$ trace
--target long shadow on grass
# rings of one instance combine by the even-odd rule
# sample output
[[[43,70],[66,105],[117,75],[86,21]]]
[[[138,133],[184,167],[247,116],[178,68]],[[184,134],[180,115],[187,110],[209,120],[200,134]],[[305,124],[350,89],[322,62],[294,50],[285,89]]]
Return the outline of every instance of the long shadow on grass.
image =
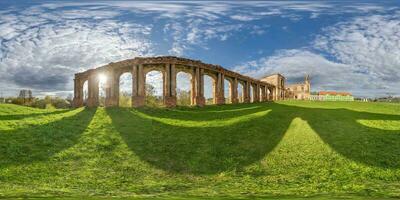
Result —
[[[65,109],[67,110],[60,110],[49,112],[37,113],[25,114],[7,115],[0,115],[0,120],[18,120],[26,118],[35,117],[45,116],[49,115],[60,114],[71,111],[69,110]]]
[[[41,125],[31,126],[29,128],[25,128],[13,130],[2,131],[0,134],[0,167],[4,167],[10,165],[15,165],[37,161],[44,161],[53,155],[61,151],[74,145],[77,141],[82,132],[86,129],[92,118],[96,110],[94,109],[85,109],[75,114],[56,121]]]
[[[375,166],[383,168],[400,168],[400,128],[393,130],[384,130],[384,124],[393,121],[400,121],[400,115],[377,114],[373,113],[353,111],[346,109],[322,109],[296,108],[294,109],[300,109],[301,113],[300,117],[307,121],[310,126],[317,132],[324,142],[330,145],[335,151],[348,158],[357,162],[371,166]],[[377,128],[366,126],[357,121],[360,120],[380,120],[383,124],[378,124],[382,127]]]
[[[155,109],[138,109],[120,108],[106,109],[112,120],[114,126],[118,130],[130,149],[143,160],[158,168],[169,171],[182,173],[205,174],[212,174],[228,170],[238,170],[261,159],[272,150],[280,141],[288,127],[292,118],[292,114],[278,108],[272,108],[264,105],[250,110],[246,109],[234,111],[235,106],[209,107],[204,110],[194,108],[183,112],[179,110]],[[211,112],[214,108],[218,113]]]
[[[365,120],[400,121],[400,115],[380,114],[354,111],[346,109],[331,109],[309,108],[270,103],[254,108],[241,110],[239,106],[208,107],[203,110],[194,108],[182,110],[152,109],[107,109],[108,113],[112,119],[114,127],[119,131],[131,150],[142,159],[159,168],[166,170],[183,173],[210,174],[232,169],[239,169],[261,159],[272,150],[279,142],[293,119],[299,117],[307,121],[310,126],[319,134],[323,141],[332,147],[335,151],[349,159],[371,166],[386,168],[400,168],[400,131],[369,127],[362,124],[357,120]],[[269,112],[265,115],[256,115],[265,111]]]

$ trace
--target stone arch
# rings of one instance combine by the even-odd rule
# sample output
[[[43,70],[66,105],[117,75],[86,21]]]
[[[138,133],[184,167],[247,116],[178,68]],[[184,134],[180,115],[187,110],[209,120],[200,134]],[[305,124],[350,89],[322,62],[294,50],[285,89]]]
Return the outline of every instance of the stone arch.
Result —
[[[193,85],[192,87],[193,81],[193,74],[185,70],[179,70],[178,72],[177,70],[176,81],[176,87],[177,101],[177,105],[181,105],[185,106],[189,105],[193,105]]]
[[[83,88],[81,88],[82,92],[82,98],[83,102],[82,102],[85,107],[87,105],[88,97],[88,80],[86,79],[85,81],[84,79],[81,87]]]
[[[238,102],[240,103],[244,103],[245,97],[245,82],[241,81],[238,81],[237,89],[238,97]]]
[[[253,103],[254,101],[254,89],[253,84],[250,84],[249,93],[249,99],[250,103]]]
[[[116,82],[118,83],[118,105],[121,107],[131,107],[132,105],[132,96],[133,78],[132,73],[129,71],[125,72],[123,72],[119,74],[116,76],[117,78]]]
[[[195,100],[196,92],[196,78],[195,80],[196,72],[193,66],[181,65],[177,64],[179,65],[175,65],[176,77],[176,82],[177,80],[178,81],[178,73],[184,73],[185,75],[190,77],[190,105],[194,105],[196,104]],[[178,93],[178,82],[176,84],[175,90],[176,89],[177,91]]]
[[[234,98],[235,94],[236,91],[234,91],[235,87],[234,86],[234,82],[230,77],[226,77],[225,75],[223,82],[224,91],[223,92],[224,102],[227,103],[231,104],[231,103],[235,102]]]
[[[206,102],[204,103],[209,104],[216,104],[217,93],[216,90],[216,84],[217,80],[216,76],[211,73],[204,73],[203,77],[204,81],[204,86],[203,84],[204,90],[204,95]]]
[[[161,106],[164,100],[165,91],[164,90],[165,75],[164,71],[159,69],[159,68],[154,67],[156,68],[148,68],[144,71],[145,81],[144,79],[145,89],[145,104],[149,106]]]
[[[105,107],[106,92],[107,84],[107,76],[103,73],[98,73],[97,75],[98,81],[98,85],[99,105],[103,107]]]
[[[144,65],[143,72],[145,75],[146,76],[149,72],[156,71],[161,72],[164,76],[165,70],[166,72],[165,68],[165,64],[152,64],[150,65]]]

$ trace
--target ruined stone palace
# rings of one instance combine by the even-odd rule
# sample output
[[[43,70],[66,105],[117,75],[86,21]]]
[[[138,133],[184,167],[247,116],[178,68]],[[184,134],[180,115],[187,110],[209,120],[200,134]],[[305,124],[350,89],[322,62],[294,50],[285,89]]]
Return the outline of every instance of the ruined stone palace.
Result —
[[[311,85],[309,76],[307,75],[303,83],[297,83],[289,85],[286,86],[285,94],[285,98],[287,99],[304,100],[308,100],[310,99],[310,95]]]
[[[260,80],[249,77],[226,69],[218,65],[207,64],[200,61],[183,58],[167,56],[161,57],[138,57],[106,65],[95,69],[91,69],[84,72],[75,74],[74,85],[74,98],[73,103],[75,107],[80,107],[84,105],[84,97],[83,86],[86,81],[88,82],[88,93],[86,102],[86,106],[91,107],[99,106],[99,75],[102,74],[108,77],[105,86],[105,107],[118,106],[119,102],[119,90],[120,76],[125,73],[130,73],[132,76],[132,106],[137,107],[144,106],[146,93],[145,86],[147,73],[155,70],[162,73],[163,81],[163,101],[165,106],[170,107],[176,106],[177,99],[176,94],[176,75],[180,72],[185,72],[191,75],[191,104],[199,106],[205,105],[204,89],[204,75],[210,76],[213,80],[213,97],[215,104],[225,104],[224,85],[226,79],[229,83],[229,101],[234,104],[239,102],[241,98],[244,103],[268,101],[285,99],[285,78],[279,74],[266,77]],[[240,98],[239,95],[238,87],[239,83],[243,87]]]

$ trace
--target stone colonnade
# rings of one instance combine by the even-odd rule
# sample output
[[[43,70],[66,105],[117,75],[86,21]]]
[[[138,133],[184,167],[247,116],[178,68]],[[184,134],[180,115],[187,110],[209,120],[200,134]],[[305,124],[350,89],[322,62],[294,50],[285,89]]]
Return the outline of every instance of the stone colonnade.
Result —
[[[199,61],[182,58],[165,56],[167,57],[140,57],[109,64],[98,68],[75,74],[74,85],[74,98],[73,103],[75,107],[80,107],[84,105],[83,85],[88,80],[88,92],[86,105],[89,107],[95,107],[99,105],[99,74],[107,75],[107,81],[105,87],[105,107],[118,106],[119,102],[119,88],[120,76],[124,73],[131,73],[132,77],[132,106],[137,107],[144,106],[146,93],[145,84],[146,74],[151,71],[156,70],[161,72],[163,76],[163,96],[164,104],[168,107],[172,107],[176,106],[176,75],[180,72],[185,72],[191,75],[191,105],[203,106],[206,102],[204,95],[204,75],[210,76],[213,80],[213,95],[215,104],[225,104],[224,89],[224,80],[229,81],[230,85],[229,91],[230,97],[230,102],[234,104],[239,102],[238,95],[238,85],[240,82],[243,86],[243,103],[251,103],[250,89],[253,88],[253,102],[269,101],[275,99],[275,86],[265,82],[227,70],[218,65],[205,64]]]

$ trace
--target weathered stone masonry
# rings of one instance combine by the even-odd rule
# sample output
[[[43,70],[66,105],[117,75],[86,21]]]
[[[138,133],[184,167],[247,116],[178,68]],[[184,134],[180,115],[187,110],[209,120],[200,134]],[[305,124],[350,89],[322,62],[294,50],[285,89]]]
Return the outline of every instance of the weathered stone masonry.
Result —
[[[119,100],[119,88],[120,76],[124,73],[128,72],[132,74],[132,107],[139,107],[145,105],[145,82],[146,74],[151,71],[156,70],[161,72],[163,76],[163,95],[164,104],[168,107],[172,107],[176,106],[176,74],[182,71],[188,73],[192,76],[191,83],[191,104],[199,106],[205,105],[204,89],[204,75],[209,75],[213,80],[214,104],[225,104],[224,91],[224,80],[228,80],[230,84],[229,90],[231,103],[238,103],[238,85],[240,82],[243,86],[243,100],[246,104],[250,102],[250,86],[252,86],[253,102],[267,101],[277,99],[274,85],[225,69],[219,65],[205,64],[200,61],[182,58],[166,56],[167,57],[139,57],[109,64],[98,68],[75,74],[74,85],[74,107],[80,107],[84,105],[83,84],[88,80],[88,92],[87,107],[95,107],[99,105],[99,74],[105,74],[108,79],[105,88],[106,93],[105,102],[105,107],[118,106]]]

